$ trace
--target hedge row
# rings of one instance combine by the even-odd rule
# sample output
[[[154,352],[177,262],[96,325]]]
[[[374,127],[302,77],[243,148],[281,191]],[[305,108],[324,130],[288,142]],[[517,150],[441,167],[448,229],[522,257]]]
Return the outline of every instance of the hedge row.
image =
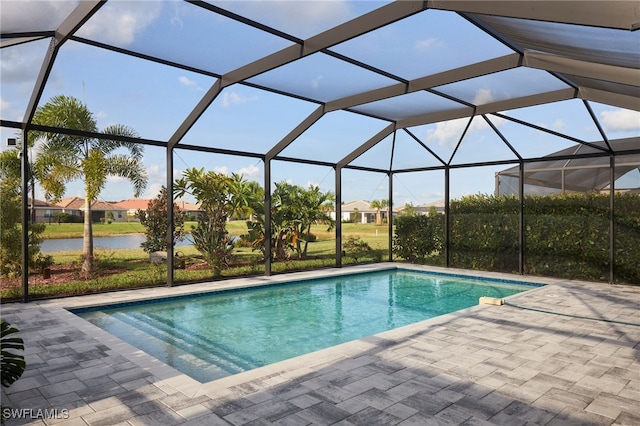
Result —
[[[578,194],[558,196],[531,196],[525,198],[525,257],[524,272],[528,274],[600,281],[609,281],[609,195]],[[503,196],[475,195],[451,202],[450,265],[454,267],[505,272],[517,272],[519,268],[519,202],[518,198]],[[632,194],[616,194],[615,199],[615,281],[640,285],[640,196]],[[393,253],[411,262],[436,264],[443,264],[444,216],[397,217]]]

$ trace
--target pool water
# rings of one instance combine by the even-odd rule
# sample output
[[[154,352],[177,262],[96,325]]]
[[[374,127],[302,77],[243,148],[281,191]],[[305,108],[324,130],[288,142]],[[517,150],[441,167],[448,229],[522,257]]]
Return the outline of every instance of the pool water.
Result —
[[[153,301],[75,310],[77,315],[201,382],[206,382],[318,350],[476,305],[481,296],[501,298],[531,289],[533,286],[501,281],[475,280],[440,274],[435,275],[405,270],[394,270],[357,274],[261,287],[211,293]]]

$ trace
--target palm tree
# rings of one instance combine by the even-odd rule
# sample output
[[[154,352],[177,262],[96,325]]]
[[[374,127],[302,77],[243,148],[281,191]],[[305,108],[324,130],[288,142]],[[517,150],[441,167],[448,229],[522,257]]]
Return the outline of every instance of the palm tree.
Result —
[[[381,211],[383,209],[389,205],[387,200],[373,200],[370,204],[370,208],[376,209],[376,225],[380,225],[382,224]]]
[[[41,141],[35,165],[36,174],[48,200],[58,201],[65,193],[67,183],[81,178],[85,185],[85,193],[82,271],[88,273],[93,271],[93,242],[91,212],[91,207],[106,183],[108,175],[126,178],[133,184],[135,197],[139,196],[147,186],[147,175],[142,163],[143,145],[132,142],[87,136],[69,135],[51,132],[32,132],[34,141]],[[60,95],[51,98],[49,102],[37,109],[33,122],[42,125],[77,130],[94,133],[98,132],[96,119],[89,109],[77,99],[73,97]],[[115,124],[106,127],[101,133],[108,135],[131,137],[138,137],[132,128],[123,125]]]

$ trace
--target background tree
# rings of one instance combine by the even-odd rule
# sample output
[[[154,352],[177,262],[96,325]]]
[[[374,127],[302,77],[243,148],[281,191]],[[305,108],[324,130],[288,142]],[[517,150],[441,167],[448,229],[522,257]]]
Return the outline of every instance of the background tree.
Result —
[[[145,252],[150,253],[158,251],[166,251],[168,247],[167,239],[168,225],[167,219],[168,205],[167,189],[163,186],[156,198],[149,201],[146,211],[142,210],[138,210],[137,215],[141,224],[145,226],[146,230],[145,234],[146,238],[141,246]],[[185,214],[174,201],[173,206],[174,229],[173,236],[173,246],[179,241],[184,240],[184,228]]]
[[[385,208],[389,205],[388,200],[373,200],[370,204],[370,208],[376,209],[376,225],[382,225],[382,223],[381,210]]]
[[[21,202],[21,161],[14,150],[0,152],[0,276],[18,276],[22,273],[21,254],[21,234],[22,213]],[[28,263],[30,267],[46,267],[52,264],[51,256],[40,254],[41,235],[44,231],[45,224],[29,223],[29,232]]]
[[[308,248],[308,244],[312,238],[310,230],[313,223],[327,223],[329,232],[336,225],[328,212],[333,209],[335,198],[331,192],[321,192],[319,186],[310,185],[308,190],[298,187],[300,193],[298,210],[299,214],[298,220],[295,222],[296,232],[296,243],[295,248],[300,258],[306,258]],[[301,250],[301,242],[305,243]]]
[[[415,206],[410,202],[409,202],[405,204],[404,208],[401,213],[402,216],[417,216],[418,212]]]
[[[271,243],[271,251],[273,260],[285,260],[289,258],[291,251],[295,251],[300,258],[306,256],[308,243],[311,239],[310,228],[312,224],[321,221],[328,223],[330,230],[334,223],[328,213],[328,208],[332,207],[334,198],[330,192],[322,193],[318,187],[311,187],[308,191],[297,185],[293,185],[286,182],[280,182],[275,184],[271,199],[272,232]],[[242,237],[252,243],[254,247],[264,252],[264,234],[265,230],[264,221],[264,202],[260,201],[254,210],[256,214],[256,220],[247,222],[249,233]]]
[[[226,229],[226,222],[238,206],[245,203],[239,200],[247,195],[237,188],[245,188],[237,183],[243,178],[235,180],[225,175],[211,171],[205,173],[204,169],[189,168],[185,171],[183,177],[175,182],[175,190],[178,197],[188,194],[192,195],[201,206],[201,210],[196,227],[192,227],[192,235],[196,249],[202,254],[216,276],[220,275],[223,268],[227,267],[231,259],[233,244]]]
[[[41,142],[35,165],[36,173],[48,200],[59,200],[64,195],[67,183],[79,179],[84,182],[85,190],[83,249],[82,271],[88,273],[93,271],[93,241],[91,207],[104,187],[108,176],[124,177],[134,185],[134,196],[138,197],[147,186],[147,176],[142,164],[143,146],[137,143],[111,139],[106,135],[104,139],[87,136],[76,136],[50,132],[31,132],[31,137]],[[61,95],[54,97],[36,111],[33,122],[37,124],[97,133],[98,131],[96,119],[89,109],[76,98]],[[115,136],[137,137],[136,131],[126,126],[115,124],[104,128],[102,133]]]

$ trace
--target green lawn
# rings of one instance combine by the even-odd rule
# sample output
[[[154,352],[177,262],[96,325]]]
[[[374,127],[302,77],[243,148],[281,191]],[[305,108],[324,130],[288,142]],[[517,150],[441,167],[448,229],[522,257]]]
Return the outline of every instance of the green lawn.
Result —
[[[135,233],[144,233],[146,228],[138,222],[133,221],[131,222],[114,222],[110,224],[98,223],[93,223],[93,234],[97,237]],[[345,239],[351,236],[365,236],[372,237],[377,236],[385,238],[388,234],[388,226],[377,226],[373,224],[364,224],[342,223],[342,230],[343,238]],[[46,224],[43,238],[78,238],[83,236],[83,223],[65,223],[57,224]],[[235,236],[245,234],[247,229],[245,221],[228,221],[227,226],[228,233]],[[326,225],[316,225],[312,227],[312,232],[320,239],[333,239],[335,234],[334,230],[328,231]],[[189,232],[196,222],[185,222],[185,230]]]

